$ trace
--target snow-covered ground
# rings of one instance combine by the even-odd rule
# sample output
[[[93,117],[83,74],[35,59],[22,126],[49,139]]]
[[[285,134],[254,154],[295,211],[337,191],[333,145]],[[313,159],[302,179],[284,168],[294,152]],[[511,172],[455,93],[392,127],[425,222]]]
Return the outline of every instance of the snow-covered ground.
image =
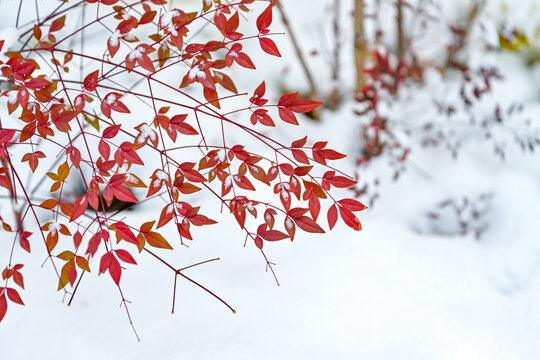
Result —
[[[29,258],[24,268],[26,289],[22,294],[26,307],[10,305],[6,318],[0,324],[0,360],[97,359],[352,359],[528,360],[540,358],[540,178],[539,155],[525,155],[510,145],[505,162],[498,161],[480,137],[465,144],[458,162],[443,149],[413,152],[411,160],[431,175],[429,179],[410,167],[397,182],[384,181],[379,188],[381,196],[373,208],[359,214],[364,229],[357,234],[339,223],[333,231],[318,237],[301,234],[294,241],[265,244],[271,261],[275,262],[280,285],[276,286],[254,246],[243,247],[244,239],[236,224],[226,216],[219,217],[220,224],[196,232],[197,240],[168,257],[185,265],[217,256],[222,260],[189,270],[189,274],[225,299],[238,311],[234,313],[192,284],[179,280],[175,315],[170,314],[174,277],[163,266],[144,254],[137,258],[139,266],[130,266],[121,279],[134,323],[142,342],[137,342],[120,302],[118,290],[108,276],[86,276],[72,306],[67,308],[56,288],[56,280],[48,263],[42,269],[39,257]],[[494,194],[484,213],[488,228],[478,240],[473,236],[440,236],[426,231],[426,213],[445,198],[490,192]],[[286,141],[308,134],[313,139],[327,139],[334,148],[352,155],[338,165],[352,174],[360,127],[349,103],[336,112],[325,110],[321,124],[303,120],[301,128],[286,127],[275,131]],[[510,75],[498,90],[501,96],[512,95],[525,102],[527,116],[540,125],[540,90],[532,80],[534,73],[511,57],[495,59]],[[319,37],[313,29],[323,22],[327,1],[291,1],[286,3],[291,15],[302,11],[305,15],[292,23],[307,43],[317,49]],[[276,93],[283,61],[263,56],[256,64],[261,70],[256,79],[243,79],[243,85],[253,89],[264,77]],[[303,84],[303,78],[291,54],[286,83]],[[327,70],[321,57],[310,63],[324,77]],[[285,38],[280,43],[283,54],[292,53]],[[153,208],[143,206],[134,216],[143,216]],[[344,58],[344,69],[351,70],[351,59]],[[7,248],[0,242],[0,264]],[[344,84],[350,79],[344,72]]]

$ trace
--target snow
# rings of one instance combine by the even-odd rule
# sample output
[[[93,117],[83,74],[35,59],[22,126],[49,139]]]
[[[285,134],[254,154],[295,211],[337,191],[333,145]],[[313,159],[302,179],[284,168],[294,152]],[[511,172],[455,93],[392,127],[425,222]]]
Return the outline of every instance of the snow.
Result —
[[[113,47],[115,47],[119,45],[119,40],[122,35],[119,30],[115,30],[115,32],[110,36],[109,41],[108,39],[110,45]]]
[[[140,47],[137,47],[129,53],[128,58],[131,61],[142,58],[142,57],[144,53],[144,49]]]
[[[75,100],[74,105],[77,107],[82,106],[84,103],[82,97],[77,97]]]
[[[152,141],[156,141],[157,139],[157,135],[153,129],[147,124],[143,124],[139,127],[139,131],[140,133],[138,139],[139,142],[141,143],[148,139]]]
[[[163,14],[160,20],[160,24],[162,28],[167,28],[170,33],[174,36],[178,34],[176,30],[172,21],[173,18],[179,16],[180,14],[178,10],[170,10],[172,11],[168,11]]]
[[[177,211],[181,211],[183,208],[183,204],[176,202],[175,201],[174,206]]]
[[[187,270],[185,274],[212,290],[237,310],[235,314],[190,282],[179,279],[175,315],[170,314],[174,274],[152,257],[132,251],[139,265],[127,265],[122,275],[122,285],[133,320],[142,341],[138,344],[119,301],[118,290],[107,275],[86,274],[71,306],[67,308],[63,293],[55,291],[57,282],[49,260],[41,269],[37,241],[33,255],[20,254],[27,289],[20,292],[26,306],[9,305],[8,313],[0,325],[0,360],[61,359],[72,353],[81,359],[250,359],[348,359],[535,360],[540,352],[540,243],[538,235],[538,217],[540,213],[540,154],[522,154],[503,133],[494,134],[508,145],[504,163],[494,156],[482,137],[461,138],[459,131],[452,140],[463,142],[458,161],[453,161],[448,151],[442,147],[411,153],[410,163],[397,182],[390,181],[387,162],[358,174],[370,184],[378,184],[379,198],[371,208],[358,215],[364,230],[354,233],[340,221],[331,233],[313,236],[298,230],[294,241],[264,242],[264,249],[275,267],[281,286],[277,287],[253,243],[244,246],[244,235],[227,211],[216,217],[220,225],[190,228],[196,240],[183,247],[176,233],[163,234],[176,250],[159,252],[178,267],[220,256],[220,261]],[[299,114],[300,127],[276,127],[284,145],[309,133],[309,141],[329,140],[329,147],[353,155],[358,149],[359,124],[352,113],[355,104],[347,103],[334,114],[325,109],[321,123],[310,122]],[[525,104],[524,112],[535,126],[539,123],[538,65],[529,69],[518,60],[504,54],[494,59],[508,73],[507,79],[496,88],[498,100],[521,99]],[[319,44],[312,29],[329,15],[318,2],[300,0],[284,5],[291,11],[304,11],[296,24],[303,44]],[[467,208],[461,218],[451,211],[443,215],[437,224],[444,232],[435,231],[425,215],[446,199],[476,198],[485,193],[492,193],[490,200]],[[264,73],[239,79],[253,88],[266,78],[268,94],[276,90],[283,61],[263,56],[257,66]],[[398,121],[420,122],[434,115],[427,101],[414,109],[406,95],[390,112],[402,114]],[[291,63],[286,82],[300,86],[305,82],[285,38],[276,40],[281,52]],[[485,214],[472,225],[486,228],[478,239],[471,233],[463,236],[456,231],[459,219],[470,218],[474,209]],[[139,225],[148,220],[148,212],[160,212],[166,203],[150,203],[129,214],[130,224]],[[448,90],[435,88],[441,77],[428,74],[422,96],[429,93],[450,97]],[[200,212],[213,218],[220,211],[206,211],[206,196],[197,194],[192,197],[178,199],[203,205]],[[352,174],[356,166],[353,157],[331,164]],[[326,67],[318,59],[308,59],[324,85]],[[528,26],[528,7],[512,6],[508,11],[521,13],[518,21]],[[10,244],[0,241],[0,266],[6,262]],[[207,128],[208,139],[221,139],[221,128]],[[162,15],[161,27],[170,26],[174,11]],[[415,139],[402,131],[399,139],[414,145]],[[518,134],[530,135],[530,129],[518,123]],[[201,69],[194,68],[189,71],[190,80],[198,77]],[[226,161],[226,150],[218,150],[219,162]],[[289,197],[287,182],[277,189]],[[169,214],[182,205],[177,203],[166,208]],[[140,132],[156,136],[149,125]],[[336,194],[337,200],[351,195],[345,191]],[[276,20],[272,32],[284,31]],[[342,74],[345,85],[351,81],[349,74]],[[133,251],[132,245],[122,242],[118,245]],[[226,177],[226,186],[232,186],[233,176]],[[2,216],[10,205],[2,202]],[[344,57],[344,69],[353,60]],[[90,260],[95,269],[100,258]],[[434,32],[434,43],[443,46]],[[238,143],[251,141],[239,136]],[[325,225],[326,212],[319,215]],[[61,236],[61,240],[69,244],[71,239]],[[133,118],[140,113],[131,107]],[[276,228],[283,223],[277,215]],[[8,101],[17,96],[10,91]],[[453,129],[443,125],[446,134]]]
[[[226,160],[226,151],[223,149],[219,149],[221,150],[218,150],[216,157],[219,161],[221,163],[225,162]]]
[[[282,190],[281,191],[281,196],[286,203],[288,201],[290,196],[288,192],[284,189]]]
[[[294,226],[294,224],[292,220],[291,220],[288,216],[285,221],[285,225],[287,229],[291,230]]]
[[[274,167],[273,169],[272,167],[268,173],[268,175],[272,175],[272,176],[278,171],[277,168]]]
[[[200,69],[199,64],[191,69],[190,69],[188,73],[188,76],[190,80],[194,80],[195,78],[202,79],[202,80],[206,79],[206,73]]]
[[[118,97],[114,94],[111,94],[107,95],[107,96],[105,100],[107,104],[112,105],[116,102],[117,98]]]
[[[138,178],[129,173],[127,173],[126,176],[126,182],[128,182],[138,184],[139,182]]]
[[[129,32],[125,34],[124,35],[124,39],[128,41],[134,41],[136,38],[136,36],[130,32]]]
[[[232,187],[233,177],[230,175],[226,177],[223,183],[225,189],[229,188],[231,185]]]
[[[129,169],[129,165],[128,163],[124,163],[119,169],[119,173],[126,173]],[[126,179],[130,177],[128,176],[131,176],[131,174],[125,174],[127,175]]]
[[[7,95],[8,97],[8,103],[12,104],[16,104],[18,100],[17,101],[17,96],[18,92],[16,91],[9,91]]]
[[[59,224],[55,222],[50,222],[48,226],[48,231],[53,235],[59,232],[60,228],[61,228]]]
[[[156,179],[164,181],[168,181],[169,179],[169,175],[163,171],[162,170],[158,170],[155,175]]]

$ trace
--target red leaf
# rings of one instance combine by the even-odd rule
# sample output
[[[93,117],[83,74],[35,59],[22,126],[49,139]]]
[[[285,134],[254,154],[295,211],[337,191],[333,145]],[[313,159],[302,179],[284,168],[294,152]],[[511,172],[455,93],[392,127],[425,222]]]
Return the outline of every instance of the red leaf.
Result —
[[[332,160],[336,160],[341,159],[346,157],[347,156],[343,154],[331,149],[321,149],[317,151],[320,155],[327,159]]]
[[[259,233],[258,235],[264,239],[264,240],[271,241],[277,241],[285,239],[289,237],[288,235],[283,233],[283,232],[275,230],[267,230]]]
[[[141,25],[146,24],[152,22],[155,17],[157,13],[156,11],[146,11],[141,17],[139,21],[140,26]]]
[[[119,131],[121,127],[121,125],[112,125],[104,129],[102,137],[105,138],[114,138],[117,134]]]
[[[50,83],[49,81],[43,78],[41,78],[37,77],[39,78],[34,78],[26,82],[25,81],[25,86],[31,89],[41,89],[47,87]]]
[[[256,69],[255,65],[253,63],[250,58],[246,53],[242,52],[240,52],[239,54],[238,52],[238,57],[235,58],[235,61],[241,66],[250,69]]]
[[[308,174],[309,172],[313,167],[314,166],[298,166],[300,167],[296,167],[294,171],[294,174],[298,176],[304,176]]]
[[[72,286],[74,285],[77,278],[77,271],[75,267],[73,267],[75,266],[71,267],[68,273],[68,278],[69,282],[71,285]]]
[[[325,231],[312,219],[306,216],[302,216],[294,219],[295,223],[303,230],[310,233],[324,233]]]
[[[304,151],[297,149],[292,149],[292,154],[295,159],[300,162],[305,164],[309,164],[310,163],[308,158]]]
[[[24,289],[24,280],[22,274],[18,271],[14,271],[13,274],[13,278],[14,282],[22,288]]]
[[[272,9],[273,5],[271,4],[259,15],[256,21],[257,29],[261,32],[267,28],[269,27],[272,22]]]
[[[132,257],[130,253],[125,250],[121,249],[117,249],[119,250],[115,250],[115,254],[119,257],[118,258],[124,262],[136,265],[137,264],[133,257]]]
[[[110,146],[103,140],[101,140],[98,145],[98,150],[100,154],[105,160],[109,159],[110,153]]]
[[[83,214],[86,210],[88,206],[88,198],[86,192],[85,194],[76,199],[73,205],[71,217],[70,218],[70,222],[75,220]]]
[[[355,211],[361,211],[367,209],[367,206],[366,206],[358,201],[353,199],[342,199],[344,200],[339,200],[338,202],[341,206],[346,208],[354,212]]]
[[[155,67],[154,69],[153,63],[149,56],[145,54],[143,54],[143,55],[136,59],[137,63],[143,68],[148,71],[153,72],[151,73],[155,72]]]
[[[316,221],[318,217],[320,210],[320,202],[318,198],[315,194],[312,194],[312,196],[310,196],[308,204],[309,204],[309,207],[310,213],[313,219]]]
[[[306,144],[307,140],[307,136],[306,136],[303,138],[292,142],[291,147],[294,148],[298,148],[302,147]]]
[[[90,91],[95,91],[97,87],[97,83],[99,74],[99,70],[95,70],[95,71],[87,75],[84,80],[84,86],[85,90]]]
[[[235,182],[239,187],[243,189],[248,190],[254,191],[255,189],[251,182],[250,181],[247,177],[243,176],[234,175],[233,178]]]
[[[5,315],[7,311],[7,303],[6,296],[5,294],[1,294],[0,297],[0,322],[1,322]],[[2,292],[0,288],[0,293]]]
[[[81,159],[81,154],[79,150],[75,147],[74,146],[70,146],[67,150],[66,153],[69,154],[71,162],[72,162],[75,167],[75,168],[79,168],[80,163]]]
[[[40,151],[36,151],[35,153],[30,153],[24,154],[22,160],[23,162],[28,161],[28,164],[32,170],[32,172],[35,172],[37,167],[38,167],[39,159],[44,158],[45,154],[44,153]]]
[[[234,12],[236,13],[228,19],[225,25],[224,30],[225,35],[228,35],[234,33],[237,29],[239,25],[239,17],[238,12]]]
[[[185,177],[190,181],[195,182],[205,182],[207,181],[205,177],[197,171],[192,169],[182,169],[182,172]]]
[[[278,109],[280,118],[284,121],[291,124],[298,125],[300,125],[299,124],[294,114],[291,110],[288,109],[283,107],[279,107]]]
[[[296,230],[296,226],[290,217],[286,217],[284,222],[285,228],[291,239],[292,242],[294,239],[295,234]]]
[[[286,175],[290,176],[294,175],[295,171],[293,166],[291,164],[287,163],[283,163],[279,165],[280,170]]]
[[[336,223],[338,218],[338,213],[336,205],[334,203],[329,209],[327,213],[327,218],[330,230],[332,230]]]
[[[217,78],[218,76],[218,80],[217,82],[224,88],[236,94],[238,93],[238,92],[234,83],[232,79],[227,75],[223,73],[217,71],[213,71]]]
[[[40,27],[38,25],[34,25],[33,30],[34,37],[38,40],[40,40],[42,36],[42,32]],[[3,42],[2,40],[0,43],[0,50],[1,50]]]
[[[107,47],[109,52],[112,58],[116,54],[120,46],[120,42],[118,38],[113,34],[108,40],[107,43]]]
[[[348,226],[357,231],[358,231],[362,229],[360,221],[357,218],[349,209],[343,207],[339,207],[339,210],[341,217]]]
[[[117,235],[122,239],[133,244],[138,245],[138,242],[135,236],[131,230],[125,223],[121,222],[117,222],[115,225],[117,231]]]
[[[262,249],[263,245],[263,241],[261,237],[257,236],[254,241],[256,246],[260,249]]]
[[[62,29],[65,23],[66,15],[64,15],[54,20],[51,25],[49,31],[49,33],[51,33],[59,30]]]
[[[123,186],[111,186],[114,195],[118,200],[126,202],[137,203],[138,199],[133,195],[129,189]]]
[[[263,51],[269,54],[277,57],[281,57],[281,55],[276,45],[273,40],[270,39],[265,37],[260,37],[259,40],[261,48]]]
[[[278,102],[278,106],[283,107],[288,107],[293,104],[298,95],[298,92],[294,92],[296,93],[291,93],[282,95],[279,100]]]
[[[24,304],[20,296],[16,290],[12,288],[6,288],[7,295],[8,297],[11,301],[21,305],[25,305]]]
[[[89,254],[90,256],[94,256],[100,244],[102,239],[101,232],[98,232],[92,236],[89,242],[86,254]]]
[[[288,215],[293,218],[298,218],[304,215],[308,210],[309,209],[301,208],[293,208],[288,211],[287,214]]]
[[[334,186],[340,188],[347,188],[352,186],[356,184],[357,182],[351,179],[347,178],[343,176],[334,176],[333,178],[327,179],[328,182]]]
[[[197,130],[196,130],[190,125],[184,122],[181,122],[180,124],[174,125],[178,132],[185,135],[197,135],[199,134]]]
[[[204,87],[203,90],[203,94],[205,98],[209,103],[218,108],[220,108],[219,97],[215,88]]]
[[[275,219],[274,217],[275,211],[271,209],[267,209],[264,214],[264,218],[267,225],[270,229],[272,229],[274,225]]]
[[[109,268],[109,273],[114,282],[115,282],[118,286],[120,281],[121,275],[121,267],[117,259],[111,255],[112,261]]]
[[[313,110],[322,105],[322,102],[306,99],[296,99],[291,106],[287,107],[292,111],[298,113],[305,113]]]
[[[157,225],[157,229],[165,225],[171,220],[174,215],[174,204],[170,204],[166,206],[165,206],[162,211]]]
[[[18,91],[17,98],[18,103],[24,108],[28,105],[29,97],[29,93],[27,89],[23,87]]]
[[[265,93],[265,81],[264,81],[255,89],[254,94],[254,98],[259,99],[263,97]]]
[[[199,214],[196,215],[187,219],[192,223],[192,224],[196,226],[209,225],[216,224],[217,222],[203,215]]]
[[[100,274],[105,272],[110,266],[112,262],[113,257],[114,259],[112,252],[107,252],[101,257],[100,264],[99,272]]]
[[[2,129],[0,132],[0,144],[3,145],[7,143],[12,139],[16,132],[16,130],[12,129]]]
[[[129,17],[129,18],[120,22],[118,26],[117,25],[117,30],[123,35],[127,33],[133,29],[137,24],[137,22],[136,18],[132,17]]]
[[[30,249],[30,244],[28,239],[32,233],[30,232],[26,232],[26,231],[22,233],[20,239],[20,243],[21,247],[29,253],[31,252]]]

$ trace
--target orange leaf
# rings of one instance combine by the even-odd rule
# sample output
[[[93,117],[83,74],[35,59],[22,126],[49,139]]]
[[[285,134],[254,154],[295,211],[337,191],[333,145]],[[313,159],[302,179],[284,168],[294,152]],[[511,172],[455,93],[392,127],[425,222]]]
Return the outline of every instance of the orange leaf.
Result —
[[[153,247],[167,249],[173,249],[169,243],[163,238],[163,236],[156,232],[148,232],[143,234],[145,237],[148,244]]]

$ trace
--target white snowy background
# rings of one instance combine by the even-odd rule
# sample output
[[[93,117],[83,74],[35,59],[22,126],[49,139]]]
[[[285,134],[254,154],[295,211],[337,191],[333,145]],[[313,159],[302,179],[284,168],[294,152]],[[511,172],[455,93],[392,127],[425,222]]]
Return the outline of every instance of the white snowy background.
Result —
[[[466,143],[457,162],[443,149],[413,151],[411,159],[431,175],[431,180],[409,168],[397,182],[384,181],[379,189],[380,197],[373,207],[359,214],[364,229],[357,234],[339,222],[334,231],[318,236],[300,235],[295,241],[264,244],[270,258],[275,263],[280,286],[276,285],[254,246],[243,247],[244,236],[228,216],[219,217],[220,224],[196,232],[196,240],[168,257],[185,265],[217,256],[222,260],[186,271],[237,309],[236,315],[200,289],[179,279],[176,312],[171,316],[173,275],[144,253],[137,258],[139,266],[131,266],[123,273],[122,284],[141,343],[137,342],[120,302],[118,290],[108,276],[86,276],[71,307],[66,307],[49,264],[42,268],[39,256],[28,256],[24,270],[26,289],[21,294],[27,306],[11,305],[0,327],[0,360],[97,359],[422,359],[461,360],[538,359],[540,350],[540,156],[523,153],[510,143],[505,162],[499,161],[480,136]],[[488,227],[479,240],[472,235],[440,236],[423,231],[426,212],[442,200],[485,192],[494,193],[486,211]],[[351,155],[337,165],[352,175],[355,156],[359,148],[359,120],[352,112],[354,104],[349,98],[336,113],[324,110],[319,124],[302,117],[300,128],[287,127],[275,132],[286,142],[309,134],[311,139],[327,139],[333,148]],[[540,67],[526,67],[516,54],[502,54],[488,58],[500,67],[507,78],[495,87],[499,101],[518,100],[524,104],[527,117],[540,126]],[[283,0],[305,53],[323,47],[330,38],[329,0]],[[275,94],[284,78],[289,87],[303,87],[305,82],[287,37],[277,38],[285,60],[262,55],[253,59],[259,70],[253,78],[241,78],[239,87],[254,88],[263,78]],[[533,1],[508,1],[508,17],[515,23],[534,27],[540,20],[540,12]],[[322,54],[308,59],[322,89],[329,84],[329,68]],[[351,45],[343,45],[342,86],[350,89],[353,72]],[[445,15],[455,16],[465,1],[448,1]],[[348,14],[352,1],[344,1],[342,31],[352,24]],[[9,0],[0,2],[3,20],[18,2]],[[500,1],[488,0],[488,13],[500,17]],[[7,260],[7,247],[0,238],[0,262]],[[134,213],[144,219],[153,208],[143,206]],[[13,31],[1,24],[0,39]],[[273,29],[282,29],[276,12]],[[423,115],[422,107],[410,117]],[[351,40],[351,35],[344,34],[344,43]],[[434,47],[438,42],[437,34],[433,34]],[[395,113],[411,110],[396,108]]]

